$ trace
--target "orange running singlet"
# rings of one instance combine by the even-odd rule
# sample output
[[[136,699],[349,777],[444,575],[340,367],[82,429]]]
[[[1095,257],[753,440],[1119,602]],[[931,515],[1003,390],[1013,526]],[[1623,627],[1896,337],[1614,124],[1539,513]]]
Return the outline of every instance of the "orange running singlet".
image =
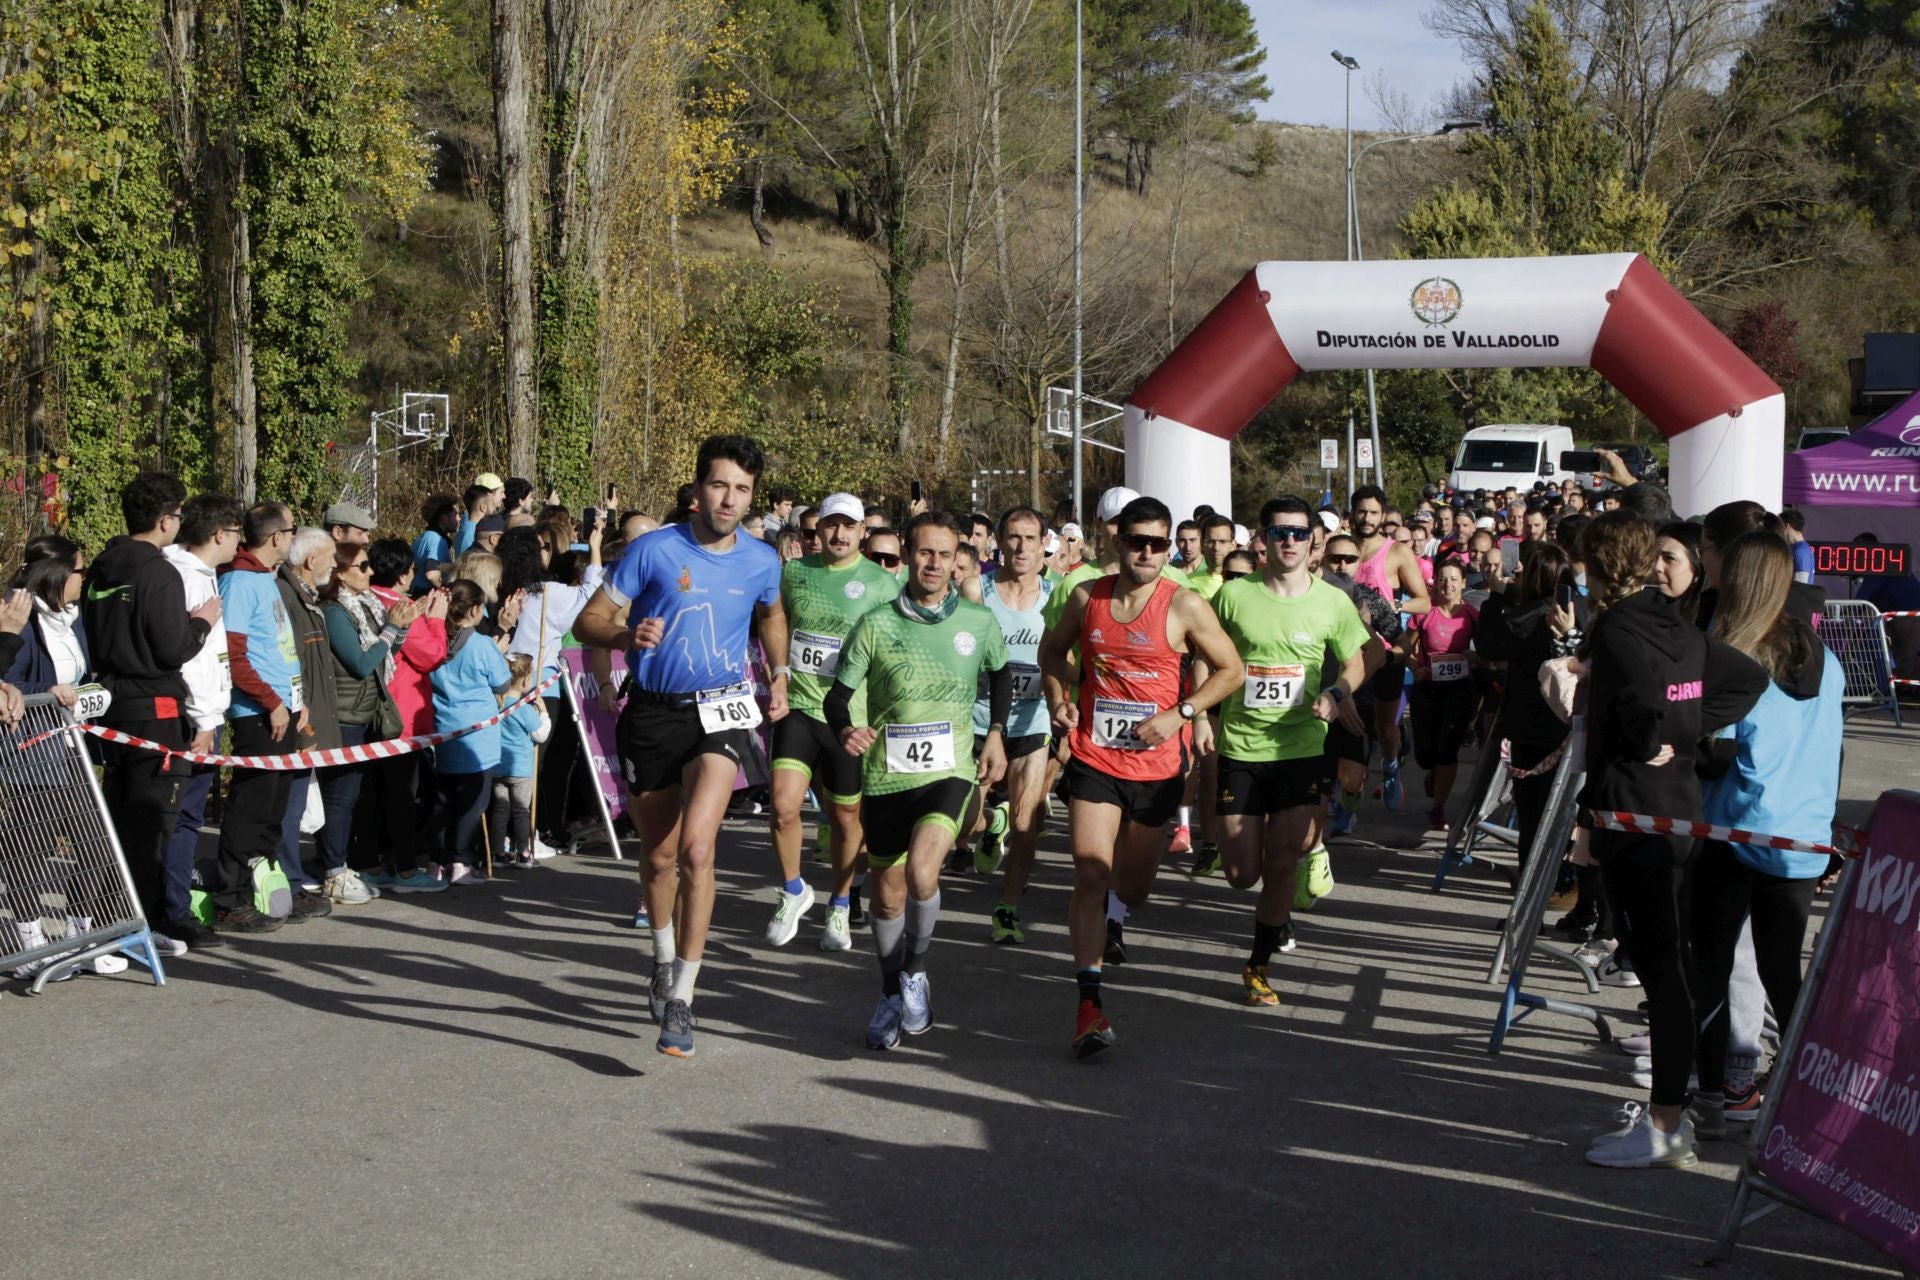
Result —
[[[1070,739],[1073,757],[1115,778],[1145,782],[1165,780],[1184,771],[1187,729],[1158,746],[1149,747],[1134,736],[1138,725],[1154,714],[1176,706],[1181,698],[1182,656],[1167,640],[1167,617],[1177,585],[1162,577],[1139,617],[1124,623],[1115,621],[1111,608],[1118,575],[1107,575],[1093,584],[1081,626],[1079,719]]]

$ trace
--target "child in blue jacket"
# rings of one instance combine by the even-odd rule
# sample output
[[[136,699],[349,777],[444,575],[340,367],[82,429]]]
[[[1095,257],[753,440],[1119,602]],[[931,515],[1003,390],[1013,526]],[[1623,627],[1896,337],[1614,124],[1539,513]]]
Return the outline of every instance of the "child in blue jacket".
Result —
[[[430,673],[435,724],[442,733],[493,718],[499,711],[498,695],[510,685],[512,676],[498,643],[474,630],[485,618],[485,592],[478,584],[466,579],[454,581],[449,592],[446,621],[448,658]],[[475,865],[481,824],[489,796],[491,777],[500,764],[502,731],[496,724],[434,747],[434,767],[440,792],[444,872],[451,885],[485,884],[485,875]]]
[[[532,819],[536,745],[546,741],[551,725],[540,699],[532,699],[516,707],[502,722],[500,763],[492,782],[492,802],[487,825],[496,863],[504,860],[523,867],[532,866],[535,860]],[[503,708],[524,697],[534,683],[533,657],[516,653],[507,660],[513,678],[500,700]]]

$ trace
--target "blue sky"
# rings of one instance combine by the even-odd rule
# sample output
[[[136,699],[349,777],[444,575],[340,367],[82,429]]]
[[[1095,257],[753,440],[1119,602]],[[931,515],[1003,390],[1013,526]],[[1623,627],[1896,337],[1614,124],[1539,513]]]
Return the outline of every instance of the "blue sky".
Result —
[[[1431,0],[1247,0],[1268,55],[1265,70],[1274,97],[1259,109],[1260,118],[1299,123],[1338,126],[1344,122],[1343,77],[1346,73],[1329,56],[1336,48],[1360,61],[1361,70],[1354,73],[1353,106],[1355,128],[1376,129],[1383,124],[1366,91],[1376,72],[1384,73],[1421,114],[1430,111],[1436,100],[1467,73],[1457,47],[1430,34],[1421,19]]]

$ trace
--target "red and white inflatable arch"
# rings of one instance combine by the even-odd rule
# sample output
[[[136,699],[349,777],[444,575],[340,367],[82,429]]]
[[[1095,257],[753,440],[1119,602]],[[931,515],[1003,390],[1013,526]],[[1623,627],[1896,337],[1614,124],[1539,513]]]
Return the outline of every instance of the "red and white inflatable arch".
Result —
[[[1355,263],[1267,262],[1257,265],[1130,396],[1125,407],[1127,485],[1162,499],[1181,518],[1202,502],[1231,511],[1229,441],[1301,371],[1376,368],[1587,366],[1601,374],[1657,426],[1670,442],[1670,489],[1676,511],[1685,517],[1743,497],[1777,508],[1782,488],[1785,404],[1780,389],[1638,254],[1612,254],[1518,259],[1388,260]]]

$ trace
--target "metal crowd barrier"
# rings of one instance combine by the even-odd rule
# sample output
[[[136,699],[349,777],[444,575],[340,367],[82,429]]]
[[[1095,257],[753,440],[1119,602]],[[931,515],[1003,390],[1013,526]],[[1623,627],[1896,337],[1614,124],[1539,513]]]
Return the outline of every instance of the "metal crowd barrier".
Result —
[[[1880,610],[1869,601],[1829,600],[1824,607],[1818,626],[1818,635],[1840,662],[1845,676],[1844,706],[1848,715],[1860,710],[1888,709],[1897,728],[1903,725],[1893,677],[1893,662]]]
[[[157,985],[165,985],[164,973],[82,736],[57,732],[23,751],[19,744],[74,721],[49,693],[26,696],[24,717],[14,726],[0,726],[0,973],[51,961],[32,973],[30,992],[36,993],[98,956],[119,953],[146,966]],[[42,941],[28,946],[35,924]]]

